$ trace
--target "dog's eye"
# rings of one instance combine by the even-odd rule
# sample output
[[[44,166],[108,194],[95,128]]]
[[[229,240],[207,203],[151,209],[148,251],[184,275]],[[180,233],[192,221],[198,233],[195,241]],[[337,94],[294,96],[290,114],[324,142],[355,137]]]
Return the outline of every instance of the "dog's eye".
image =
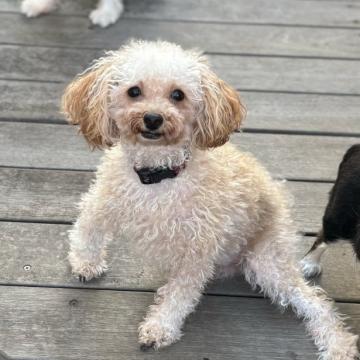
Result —
[[[170,96],[173,100],[177,101],[181,101],[183,100],[185,96],[183,92],[181,90],[177,89],[173,91]]]
[[[129,96],[133,98],[137,97],[141,95],[141,90],[138,86],[134,86],[134,87],[129,88],[127,92]]]

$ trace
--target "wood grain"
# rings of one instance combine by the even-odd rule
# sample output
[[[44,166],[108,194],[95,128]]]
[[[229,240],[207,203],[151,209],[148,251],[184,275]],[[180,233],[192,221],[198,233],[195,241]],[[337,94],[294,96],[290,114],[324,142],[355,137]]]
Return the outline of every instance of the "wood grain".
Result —
[[[71,226],[67,225],[7,222],[1,221],[0,226],[0,231],[2,239],[2,250],[0,254],[2,269],[0,280],[0,285],[29,285],[67,287],[76,288],[78,287],[125,290],[123,289],[154,291],[166,282],[166,274],[162,274],[154,265],[143,264],[142,259],[136,255],[132,243],[125,238],[116,238],[108,247],[108,259],[110,270],[104,277],[89,282],[84,285],[80,283],[77,278],[73,277],[67,259],[68,246],[67,233]],[[347,243],[340,243],[330,247],[322,258],[323,274],[316,280],[328,293],[331,297],[344,301],[360,302],[360,267],[356,263],[351,246]],[[219,280],[210,284],[206,289],[206,293],[239,296],[250,296],[263,297],[258,293],[253,291],[240,275],[233,279]],[[297,251],[299,260],[308,250],[314,241],[314,237],[304,237],[297,243]],[[30,266],[30,270],[26,271],[24,266]]]
[[[130,38],[136,38],[151,40],[161,39],[178,43],[186,47],[199,47],[208,52],[234,54],[243,54],[322,57],[360,59],[358,43],[360,29],[336,29],[269,25],[239,24],[202,23],[183,21],[164,21],[128,19],[122,19],[115,25],[106,29],[89,28],[89,19],[75,16],[63,17],[50,15],[34,19],[28,19],[16,14],[0,14],[0,21],[3,25],[0,30],[0,43],[31,45],[41,46],[104,49],[115,49]]]
[[[209,60],[217,74],[236,88],[242,90],[258,90],[291,92],[308,92],[338,94],[355,94],[360,95],[360,74],[357,70],[360,62],[353,60],[331,60],[295,58],[290,58],[247,56],[210,55]],[[39,47],[23,47],[15,45],[1,45],[0,50],[1,57],[0,68],[0,78],[8,80],[28,80],[58,82],[67,82],[87,67],[92,60],[101,56],[104,51],[84,49],[71,49]],[[336,73],[336,76],[328,76]]]
[[[276,178],[334,180],[336,176],[338,166],[346,150],[353,144],[359,142],[358,138],[349,137],[286,135],[268,134],[254,134],[245,133],[233,135],[232,142],[244,151],[250,151],[265,165]],[[98,151],[91,152],[84,140],[77,134],[76,127],[52,124],[16,123],[0,122],[0,166],[10,166],[60,169],[93,170],[99,162],[102,152]]]
[[[125,1],[125,18],[171,20],[184,19],[188,21],[210,21],[221,22],[260,23],[265,24],[269,23],[299,25],[322,26],[359,27],[360,22],[358,2],[353,0],[343,1],[326,1],[324,6],[324,1],[278,0],[274,4],[266,0],[255,0],[251,1],[243,0],[224,0],[220,2],[216,0],[199,0],[195,3],[191,0],[184,0],[180,2],[176,0],[137,0],[135,1]],[[87,16],[95,6],[97,0],[64,0],[62,5],[56,13],[63,14]],[[20,8],[20,0],[0,0],[0,10],[18,12]]]
[[[147,306],[152,303],[152,294],[142,293],[56,289],[22,288],[7,287],[2,289],[0,296],[0,322],[6,331],[0,338],[0,346],[9,356],[38,358],[56,360],[64,359],[71,360],[88,359],[93,360],[118,359],[122,360],[153,359],[194,359],[194,355],[201,359],[209,358],[213,360],[232,359],[240,354],[242,359],[286,359],[293,358],[305,360],[316,359],[316,349],[306,334],[303,326],[290,311],[280,315],[278,309],[264,300],[221,297],[205,297],[197,310],[187,321],[184,330],[185,334],[180,342],[158,353],[153,352],[145,353],[140,352],[137,342],[137,326],[144,314]],[[360,305],[350,304],[339,304],[339,309],[352,317],[349,322],[359,334],[359,323]]]

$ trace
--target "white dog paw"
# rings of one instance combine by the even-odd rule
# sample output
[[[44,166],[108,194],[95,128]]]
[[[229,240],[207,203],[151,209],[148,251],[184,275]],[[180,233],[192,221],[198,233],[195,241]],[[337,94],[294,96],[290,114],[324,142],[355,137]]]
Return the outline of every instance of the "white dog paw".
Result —
[[[319,276],[322,272],[322,268],[319,262],[315,261],[311,258],[305,257],[300,261],[300,265],[304,276],[307,280],[308,279]]]
[[[105,260],[102,260],[96,263],[91,262],[78,259],[73,253],[69,253],[69,260],[72,267],[72,273],[77,277],[78,277],[80,282],[85,282],[95,278],[99,277],[105,273],[108,269],[108,267]]]
[[[91,279],[99,277],[103,275],[108,269],[107,265],[105,261],[101,262],[103,263],[97,264],[85,263],[78,269],[73,270],[74,275],[78,277],[79,281],[84,283],[91,280]]]
[[[110,6],[103,6],[96,9],[91,12],[89,16],[90,19],[93,24],[104,28],[112,24],[113,24],[118,20],[122,13],[124,9],[122,3],[117,3]]]
[[[57,0],[23,0],[22,4],[21,5],[21,12],[27,16],[28,17],[36,17],[42,14],[48,13],[56,9],[57,5]]]
[[[158,350],[158,349],[169,345],[175,342],[180,339],[181,333],[180,329],[174,328],[168,324],[162,324],[155,319],[150,318],[141,323],[139,327],[139,338],[140,348],[143,352],[152,349]]]

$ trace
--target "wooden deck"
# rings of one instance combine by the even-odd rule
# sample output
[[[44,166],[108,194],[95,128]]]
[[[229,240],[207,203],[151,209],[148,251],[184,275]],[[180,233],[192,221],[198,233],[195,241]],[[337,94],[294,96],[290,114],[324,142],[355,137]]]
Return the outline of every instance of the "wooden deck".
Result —
[[[76,216],[76,203],[89,184],[102,153],[91,152],[73,127],[67,126],[58,111],[59,98],[66,83],[105,49],[115,49],[130,37],[149,39],[161,38],[179,43],[187,47],[200,47],[205,50],[218,73],[240,91],[249,110],[244,133],[234,135],[232,140],[242,149],[251,151],[267,166],[275,177],[288,179],[288,187],[295,199],[294,212],[299,229],[305,234],[299,257],[308,249],[319,226],[329,190],[335,178],[338,164],[346,148],[360,140],[360,3],[356,0],[127,0],[125,16],[114,26],[105,30],[90,27],[87,15],[96,2],[91,0],[66,0],[57,13],[34,20],[26,19],[19,14],[19,0],[0,0],[0,348],[9,358],[20,360],[151,360],[231,360],[316,359],[316,350],[301,324],[290,311],[283,314],[259,294],[252,291],[242,278],[211,284],[197,311],[186,322],[185,335],[180,342],[160,352],[141,353],[137,344],[137,326],[153,298],[153,292],[164,280],[159,274],[141,266],[130,249],[119,241],[111,244],[109,254],[111,270],[104,278],[83,285],[71,276],[67,261],[67,231]],[[348,324],[360,335],[360,266],[356,262],[349,246],[339,243],[324,255],[324,273],[318,281],[338,303],[340,310],[348,316]]]

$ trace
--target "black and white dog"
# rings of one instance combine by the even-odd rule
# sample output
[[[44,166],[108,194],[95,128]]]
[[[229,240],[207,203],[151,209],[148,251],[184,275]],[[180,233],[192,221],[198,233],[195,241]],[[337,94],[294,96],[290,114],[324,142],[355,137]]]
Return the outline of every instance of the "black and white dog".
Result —
[[[337,179],[330,193],[330,197],[323,218],[322,228],[318,235],[316,240],[311,249],[301,262],[305,276],[309,278],[319,275],[321,271],[320,259],[327,247],[327,244],[334,242],[340,239],[347,240],[351,242],[357,257],[360,261],[360,144],[355,144],[346,153],[339,167]]]

